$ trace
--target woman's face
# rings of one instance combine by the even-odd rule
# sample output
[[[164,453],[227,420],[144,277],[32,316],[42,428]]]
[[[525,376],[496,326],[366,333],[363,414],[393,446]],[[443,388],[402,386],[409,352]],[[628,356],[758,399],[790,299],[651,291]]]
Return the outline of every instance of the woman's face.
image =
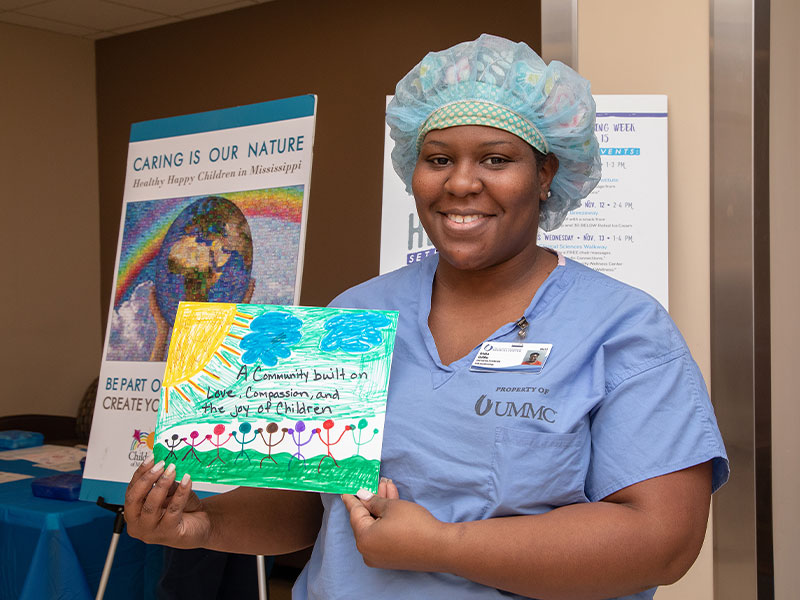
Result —
[[[533,149],[522,139],[506,131],[484,126],[469,125],[428,132],[423,142],[413,175],[412,186],[420,221],[444,260],[460,270],[476,270],[498,265],[510,260],[535,260],[540,201],[544,200],[557,167],[557,160],[549,160],[538,170]]]

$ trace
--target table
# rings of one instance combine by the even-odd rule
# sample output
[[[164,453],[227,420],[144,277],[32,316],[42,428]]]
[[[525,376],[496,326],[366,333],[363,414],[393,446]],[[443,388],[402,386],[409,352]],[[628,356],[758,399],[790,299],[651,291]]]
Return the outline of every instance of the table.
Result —
[[[115,514],[89,502],[52,500],[32,496],[30,478],[0,484],[0,600],[92,600],[96,594],[112,534]],[[124,532],[120,538],[105,595],[106,599],[135,600],[155,598],[154,589],[162,568],[162,548],[134,540]],[[57,471],[36,467],[27,460],[0,461],[0,471],[26,474],[38,477],[54,475]]]

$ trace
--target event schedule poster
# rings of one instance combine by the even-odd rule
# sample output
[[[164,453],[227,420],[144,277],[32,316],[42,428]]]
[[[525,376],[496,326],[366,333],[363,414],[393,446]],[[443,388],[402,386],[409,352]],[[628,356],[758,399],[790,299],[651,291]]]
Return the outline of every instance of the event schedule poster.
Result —
[[[569,214],[561,227],[551,232],[538,231],[538,244],[560,251],[566,256],[647,292],[668,308],[668,186],[667,137],[667,97],[662,95],[594,95],[597,111],[595,134],[599,142],[602,162],[602,180],[580,207]],[[380,271],[384,273],[423,259],[436,251],[419,222],[413,200],[392,168],[390,155],[393,144],[386,128]]]
[[[538,233],[538,244],[555,249],[583,264],[646,291],[668,309],[668,171],[667,138],[667,97],[663,95],[596,95],[595,99],[597,110],[595,133],[600,145],[603,177],[595,189],[582,203],[581,207],[568,214],[562,226],[555,231]]]
[[[363,487],[377,493],[385,411],[391,362],[398,317],[398,312],[268,305],[180,302],[162,386],[156,431],[155,458],[175,465],[178,479],[187,473],[196,481],[334,493],[355,493]]]
[[[92,501],[102,495],[108,502],[121,503],[132,472],[154,450],[156,421],[167,354],[180,301],[273,304],[294,304],[300,293],[317,97],[308,95],[219,110],[137,123],[131,127],[123,203],[111,302],[81,498]],[[199,484],[198,489],[219,489]]]

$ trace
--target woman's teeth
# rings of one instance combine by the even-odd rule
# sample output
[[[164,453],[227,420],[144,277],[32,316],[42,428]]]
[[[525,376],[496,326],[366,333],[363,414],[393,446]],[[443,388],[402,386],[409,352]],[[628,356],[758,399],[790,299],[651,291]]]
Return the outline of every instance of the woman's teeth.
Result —
[[[480,215],[467,215],[447,214],[447,218],[452,221],[458,223],[471,223],[483,217]]]

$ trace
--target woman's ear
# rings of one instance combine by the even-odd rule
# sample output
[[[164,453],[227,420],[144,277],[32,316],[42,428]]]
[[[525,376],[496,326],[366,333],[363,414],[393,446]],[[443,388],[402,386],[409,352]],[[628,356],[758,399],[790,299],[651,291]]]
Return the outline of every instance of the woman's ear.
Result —
[[[543,202],[549,198],[550,194],[550,187],[555,176],[558,170],[559,164],[558,158],[552,153],[548,153],[539,168],[540,192],[540,201]]]

